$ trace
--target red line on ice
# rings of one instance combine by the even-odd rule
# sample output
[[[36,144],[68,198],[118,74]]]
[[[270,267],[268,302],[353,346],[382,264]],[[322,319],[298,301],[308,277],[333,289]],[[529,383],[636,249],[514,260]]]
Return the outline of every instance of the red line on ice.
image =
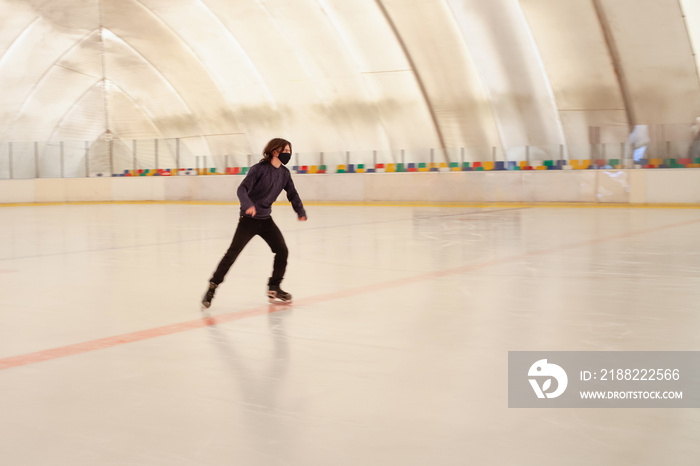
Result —
[[[281,304],[271,304],[241,311],[198,319],[89,341],[1,359],[0,360],[0,370],[8,369],[113,347],[215,325],[285,310],[289,306]],[[365,286],[300,299],[294,302],[297,306],[310,305],[411,284],[513,262],[534,256],[544,255],[560,251],[654,232],[700,222],[700,218],[644,230],[594,239],[548,249],[539,249],[525,253],[440,271],[436,271]]]

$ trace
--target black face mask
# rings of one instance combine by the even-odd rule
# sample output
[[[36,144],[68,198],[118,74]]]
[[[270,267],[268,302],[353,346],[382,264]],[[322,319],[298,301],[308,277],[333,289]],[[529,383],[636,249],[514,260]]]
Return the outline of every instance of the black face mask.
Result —
[[[287,165],[291,158],[291,153],[283,152],[278,155],[278,157],[282,164]]]

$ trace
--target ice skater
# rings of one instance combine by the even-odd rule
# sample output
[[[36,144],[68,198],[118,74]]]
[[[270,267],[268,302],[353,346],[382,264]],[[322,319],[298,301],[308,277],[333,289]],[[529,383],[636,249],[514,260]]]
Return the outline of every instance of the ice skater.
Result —
[[[258,163],[252,166],[236,192],[240,201],[240,219],[231,244],[210,280],[209,286],[202,300],[202,310],[208,309],[218,287],[242,250],[253,237],[258,235],[268,244],[275,255],[272,274],[268,281],[268,297],[271,302],[291,302],[292,296],[280,288],[280,284],[284,277],[287,263],[288,251],[283,235],[271,217],[271,206],[283,189],[287,192],[287,197],[296,213],[299,221],[307,221],[307,216],[304,207],[292,180],[290,171],[285,167],[291,157],[291,143],[284,139],[276,138],[269,141],[263,151],[264,158]]]

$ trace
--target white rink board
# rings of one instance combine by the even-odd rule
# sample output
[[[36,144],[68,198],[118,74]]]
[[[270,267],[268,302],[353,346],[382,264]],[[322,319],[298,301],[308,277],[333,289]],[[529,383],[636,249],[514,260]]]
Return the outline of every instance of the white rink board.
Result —
[[[304,201],[335,202],[520,202],[629,203],[634,204],[677,203],[700,204],[700,169],[656,169],[652,170],[588,170],[418,173],[340,174],[293,174],[296,187]],[[0,180],[0,203],[66,202],[87,201],[200,201],[237,202],[236,191],[244,176],[209,176],[84,178],[66,179]],[[283,190],[278,200],[286,201],[286,194]]]

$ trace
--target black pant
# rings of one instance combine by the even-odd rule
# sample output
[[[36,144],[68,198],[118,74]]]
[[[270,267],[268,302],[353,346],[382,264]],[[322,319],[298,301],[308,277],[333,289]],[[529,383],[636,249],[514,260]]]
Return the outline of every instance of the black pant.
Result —
[[[218,285],[223,282],[225,276],[242,250],[254,236],[258,235],[268,244],[275,255],[272,275],[269,280],[268,286],[279,286],[283,278],[286,269],[288,254],[288,250],[284,239],[279,229],[271,218],[263,219],[256,219],[249,217],[241,216],[231,244],[228,250],[222,259],[210,281]]]

